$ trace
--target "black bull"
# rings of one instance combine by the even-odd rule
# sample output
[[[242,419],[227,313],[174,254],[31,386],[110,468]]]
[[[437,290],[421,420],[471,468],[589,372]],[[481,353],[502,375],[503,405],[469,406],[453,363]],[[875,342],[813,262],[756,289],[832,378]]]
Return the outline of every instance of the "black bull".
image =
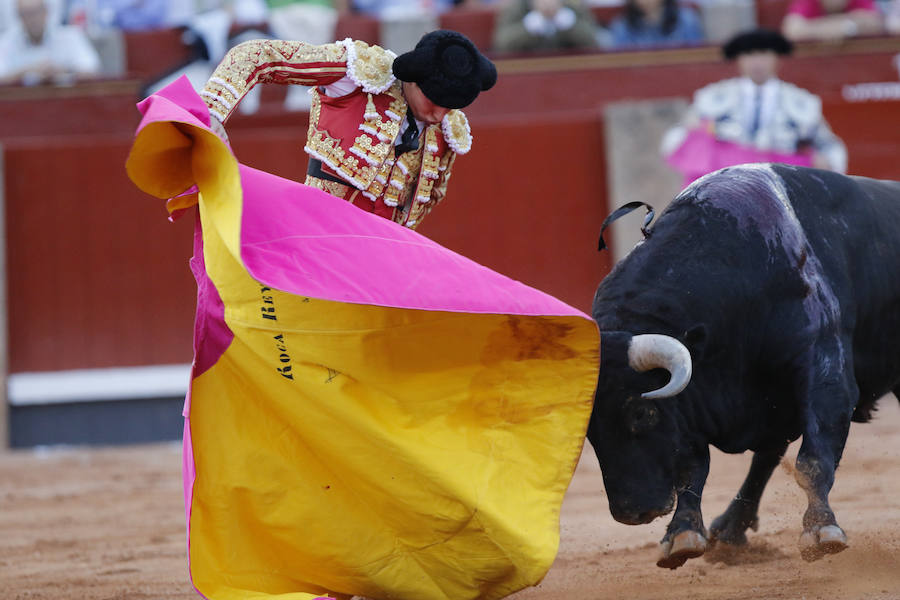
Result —
[[[643,524],[676,508],[661,544],[660,566],[674,568],[705,551],[711,541],[745,544],[747,527],[755,527],[762,491],[791,441],[803,437],[796,463],[797,481],[809,496],[799,547],[808,561],[847,548],[847,541],[827,500],[852,420],[868,421],[879,397],[900,387],[900,183],[845,176],[820,170],[773,165],[744,165],[709,174],[681,192],[651,227],[648,238],[634,248],[599,285],[591,311],[601,330],[601,369],[588,435],[600,464],[612,514],[619,522]],[[736,497],[706,531],[700,509],[701,494],[709,471],[709,444],[728,453],[754,451],[751,468]]]

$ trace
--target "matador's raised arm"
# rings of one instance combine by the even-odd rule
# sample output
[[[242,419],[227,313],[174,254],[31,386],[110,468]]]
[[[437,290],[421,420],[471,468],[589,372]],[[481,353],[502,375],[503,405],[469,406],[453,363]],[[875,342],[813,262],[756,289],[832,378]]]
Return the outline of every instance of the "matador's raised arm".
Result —
[[[354,50],[341,42],[319,45],[311,45],[303,42],[276,40],[252,40],[240,44],[231,49],[215,70],[200,94],[209,108],[211,115],[221,123],[225,123],[242,98],[256,83],[300,84],[308,86],[329,84],[339,80],[347,74],[349,53]]]

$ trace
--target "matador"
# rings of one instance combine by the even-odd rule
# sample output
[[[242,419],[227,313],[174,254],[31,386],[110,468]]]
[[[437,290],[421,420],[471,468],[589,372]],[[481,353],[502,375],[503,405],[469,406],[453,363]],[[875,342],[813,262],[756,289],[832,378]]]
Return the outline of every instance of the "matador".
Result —
[[[231,49],[213,73],[201,93],[211,113],[213,129],[227,140],[224,125],[244,95],[257,83],[297,84],[311,86],[312,100],[305,150],[309,157],[305,183],[407,227],[415,228],[444,197],[456,155],[468,153],[473,143],[468,121],[461,109],[472,103],[481,91],[491,88],[497,80],[496,67],[462,33],[438,29],[423,36],[414,49],[398,56],[388,49],[349,39],[319,46],[298,41],[256,40],[243,43]]]

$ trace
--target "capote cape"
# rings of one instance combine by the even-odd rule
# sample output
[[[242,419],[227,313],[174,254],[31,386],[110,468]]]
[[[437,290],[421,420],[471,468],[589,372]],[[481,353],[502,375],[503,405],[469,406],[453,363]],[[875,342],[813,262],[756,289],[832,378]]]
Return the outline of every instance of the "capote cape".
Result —
[[[143,115],[127,164],[128,176],[144,191],[169,201],[170,211],[199,204],[193,269],[198,285],[192,376],[184,413],[184,485],[190,573],[195,588],[210,600],[346,598],[353,595],[384,599],[433,600],[495,599],[541,581],[557,553],[560,504],[582,449],[599,365],[599,333],[591,318],[545,294],[496,273],[442,247],[419,234],[317,190],[239,164],[229,147],[209,129],[208,109],[184,78],[138,105]]]

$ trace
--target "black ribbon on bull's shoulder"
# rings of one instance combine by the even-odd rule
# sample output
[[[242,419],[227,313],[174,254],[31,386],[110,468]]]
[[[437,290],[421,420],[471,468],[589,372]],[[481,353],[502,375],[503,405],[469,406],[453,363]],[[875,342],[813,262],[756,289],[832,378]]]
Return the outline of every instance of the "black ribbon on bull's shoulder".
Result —
[[[648,228],[655,215],[655,209],[650,205],[646,203],[638,201],[633,201],[623,205],[608,215],[602,224],[600,234],[598,246],[598,251],[602,251],[607,248],[603,235],[604,231],[612,222],[629,213],[643,206],[648,210],[641,227],[641,231],[645,239],[650,237],[651,233]]]

